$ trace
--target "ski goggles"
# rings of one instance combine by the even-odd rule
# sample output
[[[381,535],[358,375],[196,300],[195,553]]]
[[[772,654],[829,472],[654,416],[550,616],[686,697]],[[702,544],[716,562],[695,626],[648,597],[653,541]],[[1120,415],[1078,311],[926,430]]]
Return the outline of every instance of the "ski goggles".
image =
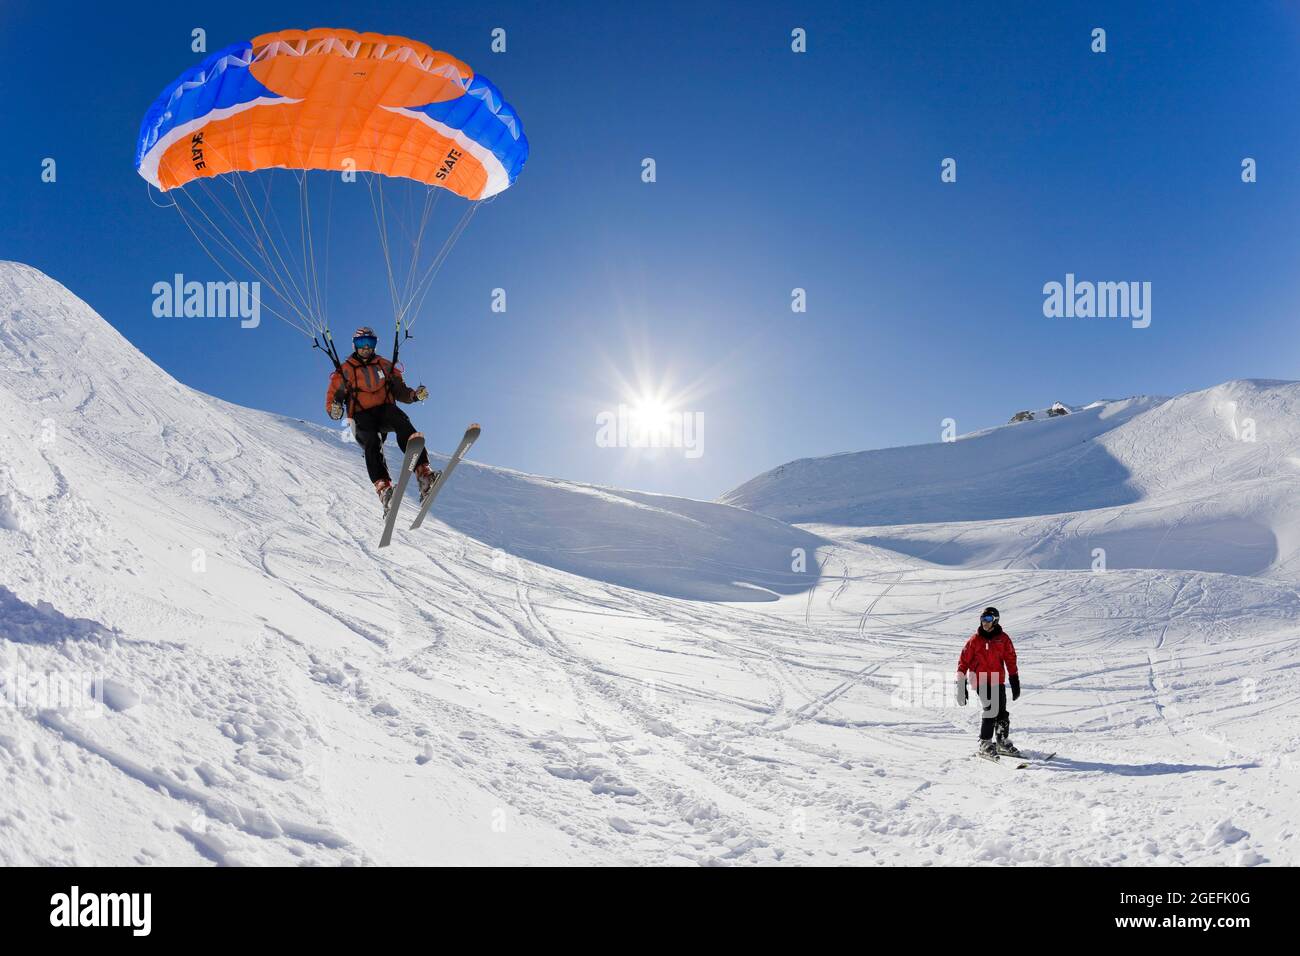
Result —
[[[359,350],[362,349],[374,349],[377,345],[377,337],[366,336],[357,338],[353,340],[354,347]]]
[[[999,620],[997,615],[986,614],[981,616],[981,622],[991,623]]]

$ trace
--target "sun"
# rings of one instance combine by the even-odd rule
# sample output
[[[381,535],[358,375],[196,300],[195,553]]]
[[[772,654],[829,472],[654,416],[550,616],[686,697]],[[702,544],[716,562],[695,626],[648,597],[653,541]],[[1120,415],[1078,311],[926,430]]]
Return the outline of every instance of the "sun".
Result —
[[[616,413],[608,404],[597,417],[599,423],[604,420],[597,440],[601,447],[619,447],[626,450],[630,465],[658,461],[662,463],[672,458],[671,451],[685,449],[686,457],[699,457],[695,450],[701,426],[702,413],[694,409],[704,387],[701,382],[682,387],[672,368],[655,368],[649,359],[639,353],[630,358],[630,367],[622,369],[607,359],[609,380],[618,399]]]
[[[632,400],[629,413],[633,426],[648,434],[660,434],[670,429],[673,419],[673,410],[667,402],[655,396],[641,395]]]

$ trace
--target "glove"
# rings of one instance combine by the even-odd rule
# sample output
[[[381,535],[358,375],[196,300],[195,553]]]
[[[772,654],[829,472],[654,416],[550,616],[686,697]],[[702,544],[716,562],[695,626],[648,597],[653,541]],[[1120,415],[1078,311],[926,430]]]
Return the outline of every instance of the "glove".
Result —
[[[968,695],[966,675],[958,674],[956,684],[956,694],[959,705],[965,706],[968,701]]]
[[[421,402],[427,400],[429,394],[427,388],[423,385],[419,385],[414,392],[415,400]]]
[[[341,403],[337,402],[332,402],[328,408],[328,413],[330,418],[337,421],[343,417],[344,409]]]
[[[1009,678],[1012,694],[1012,700],[1018,700],[1021,693],[1020,683],[1018,674],[1011,674]]]

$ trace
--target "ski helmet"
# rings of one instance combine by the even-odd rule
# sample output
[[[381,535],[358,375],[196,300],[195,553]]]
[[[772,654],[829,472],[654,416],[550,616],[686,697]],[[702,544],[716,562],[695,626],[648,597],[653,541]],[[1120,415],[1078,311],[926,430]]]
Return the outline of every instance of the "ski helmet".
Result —
[[[359,327],[354,333],[353,340],[354,349],[368,348],[373,349],[377,346],[378,339],[375,330],[367,326]]]
[[[990,621],[993,623],[998,623],[1000,615],[996,607],[989,606],[985,608],[981,615],[981,622]]]

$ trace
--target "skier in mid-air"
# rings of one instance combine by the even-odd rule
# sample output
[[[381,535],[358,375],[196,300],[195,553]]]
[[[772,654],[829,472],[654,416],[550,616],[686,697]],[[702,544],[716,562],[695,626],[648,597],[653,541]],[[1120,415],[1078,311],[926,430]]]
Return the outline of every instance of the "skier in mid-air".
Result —
[[[983,708],[980,733],[979,754],[986,756],[1006,755],[1022,757],[1009,738],[1010,727],[1005,681],[1009,677],[1012,701],[1018,699],[1021,691],[1015,650],[1010,635],[1001,629],[999,611],[994,607],[988,607],[981,613],[979,629],[968,639],[961,652],[957,667],[957,700],[962,705],[967,703],[967,684],[972,684]]]
[[[406,413],[396,406],[396,402],[410,403],[427,400],[428,392],[424,385],[411,389],[391,362],[375,353],[378,337],[373,329],[361,326],[353,335],[354,351],[331,376],[326,397],[327,412],[332,419],[339,420],[346,414],[352,419],[356,442],[364,449],[366,465],[386,516],[393,496],[393,486],[383,454],[383,444],[388,432],[395,432],[399,449],[405,451],[409,438],[417,431]],[[427,452],[421,451],[415,469],[421,501],[428,495],[440,473],[429,466]]]

